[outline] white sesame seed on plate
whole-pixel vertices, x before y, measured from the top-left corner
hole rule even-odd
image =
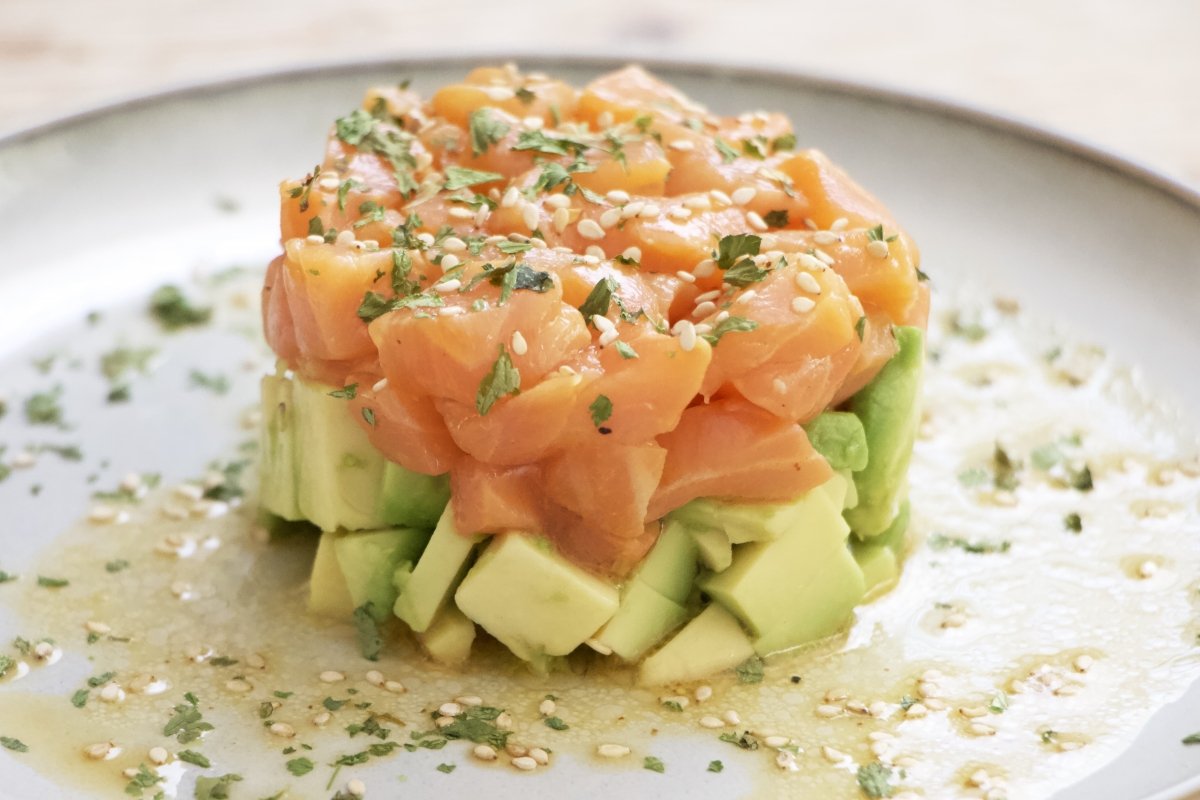
[[[704,702],[711,698],[713,694],[713,690],[711,686],[706,685],[702,685],[697,687],[694,693],[694,696],[697,702]]]
[[[706,211],[711,209],[712,205],[710,197],[704,194],[692,195],[685,198],[682,202],[683,206],[696,211]]]
[[[51,665],[58,662],[62,656],[62,650],[50,642],[44,641],[40,641],[33,647],[33,653],[36,659],[46,665]]]
[[[988,736],[996,734],[996,729],[989,725],[982,723],[972,723],[968,728],[971,733],[977,736]]]
[[[466,220],[467,219],[474,219],[475,212],[468,208],[455,206],[447,210],[447,215],[454,218]]]
[[[741,722],[740,716],[735,710],[726,710],[722,716],[723,720],[730,725],[739,725]]]
[[[831,266],[836,263],[834,258],[822,249],[818,248],[814,248],[814,253],[818,259],[820,259],[826,266]]]
[[[604,238],[606,234],[603,228],[594,220],[587,218],[580,220],[577,225],[577,230],[580,236],[592,240],[600,240]]]
[[[1139,565],[1137,571],[1140,578],[1147,579],[1152,577],[1159,571],[1159,566],[1154,560],[1145,560]]]
[[[723,727],[725,723],[719,718],[715,716],[707,715],[700,718],[699,725],[704,728],[715,729]]]
[[[319,673],[318,677],[321,682],[326,683],[337,683],[345,680],[345,675],[341,672],[334,670],[326,670]]]
[[[750,186],[742,186],[733,191],[730,197],[734,204],[744,206],[753,200],[757,193],[757,188]]]
[[[1083,673],[1088,671],[1094,665],[1094,659],[1092,656],[1085,654],[1081,654],[1074,659],[1073,666],[1076,671]]]
[[[228,690],[237,693],[247,693],[253,690],[253,685],[248,681],[242,678],[235,678],[226,682],[225,687]]]
[[[396,694],[403,693],[407,691],[406,687],[401,682],[393,680],[387,680],[384,684],[384,688],[389,692]]]
[[[753,289],[747,289],[740,294],[736,299],[735,302],[749,302],[757,296],[757,290]]]
[[[281,738],[291,738],[295,736],[295,731],[292,726],[284,722],[275,722],[269,726],[270,733]]]
[[[472,753],[476,759],[484,761],[492,761],[496,760],[498,753],[494,747],[486,744],[479,744],[474,747]]]
[[[922,718],[928,715],[928,707],[919,701],[910,705],[905,712],[905,716],[911,718]]]
[[[773,389],[777,394],[785,394],[787,390],[787,384],[782,378],[775,378],[772,383]]]
[[[619,332],[615,330],[609,330],[601,334],[597,341],[601,347],[606,347],[616,341],[619,337]]]
[[[364,782],[360,779],[352,779],[347,782],[345,789],[347,793],[356,797],[364,797],[366,793],[366,787]]]
[[[595,265],[606,258],[606,254],[602,247],[595,245],[589,245],[585,251],[585,260],[588,260],[588,263]]]
[[[552,221],[556,232],[562,233],[570,223],[571,218],[570,209],[563,207],[555,210],[552,216]]]
[[[554,715],[557,709],[556,702],[549,698],[545,698],[539,705],[539,713],[543,716],[548,717]]]
[[[534,747],[529,749],[528,755],[532,758],[540,765],[547,765],[549,762],[549,753],[544,748]]]
[[[161,765],[166,763],[169,757],[168,751],[164,748],[160,746],[156,746],[149,749],[147,756],[149,761],[156,765]]]
[[[674,206],[667,211],[667,215],[673,219],[680,221],[686,220],[692,217],[693,213],[689,208],[682,206]]]
[[[630,202],[623,206],[622,211],[622,219],[630,219],[638,216],[645,207],[645,202],[640,200]]]
[[[816,714],[821,717],[830,718],[838,716],[843,712],[842,708],[835,705],[827,704],[817,705]]]
[[[784,736],[774,735],[765,737],[763,741],[767,747],[776,748],[786,747],[790,742],[789,738]]]
[[[424,246],[429,247],[433,246],[436,241],[434,235],[428,232],[422,232],[417,234],[415,238],[423,244]]]
[[[348,246],[355,241],[355,236],[353,232],[349,230],[344,230],[337,234],[335,241],[336,244],[342,246]]]
[[[173,492],[178,496],[184,499],[194,501],[202,499],[204,492],[203,488],[194,484],[188,484],[180,484],[174,487]]]
[[[541,117],[537,116],[529,116],[522,119],[522,124],[527,128],[531,130],[539,130],[543,128],[545,124],[545,120]]]
[[[383,686],[385,682],[385,677],[379,670],[370,670],[365,674],[365,678],[369,684],[379,687]]]
[[[331,713],[327,711],[321,711],[312,718],[312,724],[318,727],[323,727],[331,721],[332,717]]]
[[[827,745],[823,745],[821,751],[824,758],[831,763],[837,763],[845,760],[849,757],[845,753],[832,747]]]
[[[537,768],[537,761],[533,758],[529,756],[521,756],[512,759],[511,764],[516,768],[523,771],[531,771]]]
[[[460,704],[453,702],[447,702],[438,707],[438,711],[441,715],[452,717],[457,717],[463,713],[463,708]]]
[[[111,682],[104,685],[99,692],[100,699],[105,702],[115,704],[124,702],[126,698],[126,691],[119,685]]]
[[[455,268],[461,263],[461,259],[457,256],[452,254],[447,254],[442,258],[440,263],[441,269],[445,272]]]
[[[612,759],[621,758],[629,755],[631,751],[629,747],[623,745],[608,743],[597,745],[597,755],[606,758]]]
[[[122,752],[122,748],[113,741],[107,741],[89,745],[83,748],[83,752],[86,757],[93,760],[110,760],[115,758]]]

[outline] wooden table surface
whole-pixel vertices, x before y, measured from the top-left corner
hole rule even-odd
[[[607,0],[596,3],[458,0],[342,0],[338,3],[283,0],[0,0],[0,135],[113,100],[183,84],[297,65],[437,52],[466,53],[480,50],[618,53],[631,58],[673,56],[774,65],[912,91],[1000,112],[1103,147],[1198,187],[1200,179],[1200,1],[1191,0],[1006,0],[869,2],[809,4],[796,0]]]

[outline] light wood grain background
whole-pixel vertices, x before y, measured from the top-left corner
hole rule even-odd
[[[1200,0],[909,0],[883,3],[849,0],[817,4],[784,0],[603,0],[599,3],[457,0],[343,0],[321,3],[291,0],[0,0],[0,134],[103,103],[182,84],[296,65],[439,52],[501,51],[619,53],[630,57],[675,56],[776,65],[918,92],[1010,115],[1109,149],[1200,187]]]

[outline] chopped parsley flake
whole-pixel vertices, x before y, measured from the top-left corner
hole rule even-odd
[[[1067,479],[1070,486],[1075,489],[1084,492],[1091,491],[1094,487],[1093,477],[1089,466],[1085,464],[1084,466],[1078,469],[1069,469]]]
[[[856,334],[860,342],[864,340],[865,333],[865,329],[867,322],[866,316],[860,316],[856,322],[855,329]]]
[[[208,389],[219,395],[224,395],[230,390],[230,382],[228,378],[221,373],[208,374],[204,373],[199,370],[193,369],[189,375],[190,384],[195,387]]]
[[[789,223],[789,212],[785,209],[771,210],[763,216],[763,220],[770,228],[786,228]]]
[[[15,666],[16,663],[10,656],[0,655],[0,678],[3,678],[8,672],[11,669]]]
[[[614,345],[619,354],[625,359],[635,359],[639,357],[637,353],[632,346],[621,340],[617,340]]]
[[[63,411],[59,402],[62,391],[61,387],[56,386],[50,391],[36,393],[27,398],[24,404],[24,411],[27,422],[32,425],[48,425],[63,426]]]
[[[499,180],[503,178],[501,174],[455,166],[450,166],[445,169],[445,180],[444,188],[448,191],[454,191],[479,184]]]
[[[993,482],[996,489],[1011,491],[1015,490],[1019,484],[1018,473],[1021,467],[1021,462],[1011,458],[1005,449],[997,443],[994,448],[993,457]]]
[[[568,730],[570,726],[559,717],[555,716],[551,716],[544,719],[543,721],[546,726],[554,730],[561,731]]]
[[[85,707],[90,696],[90,691],[87,689],[79,689],[72,695],[71,700],[72,705],[77,708],[81,708]]]
[[[213,726],[203,720],[202,714],[198,708],[198,698],[188,692],[185,696],[186,703],[174,705],[174,714],[163,729],[163,735],[170,737],[174,735],[179,743],[186,744],[200,739],[205,732],[213,730]]]
[[[735,670],[740,684],[751,684],[762,683],[764,676],[764,662],[759,656],[753,656],[738,665]]]
[[[200,753],[192,750],[181,750],[176,755],[179,760],[199,766],[203,768],[207,768],[211,766],[211,762],[207,757]]]
[[[683,705],[678,701],[674,700],[666,700],[662,702],[662,706],[667,709],[676,712],[683,712]]]
[[[714,140],[715,147],[721,156],[723,162],[727,164],[731,163],[738,158],[739,153],[726,142],[719,137]]]
[[[716,773],[720,773],[723,771],[724,767],[723,763],[719,760],[714,760],[709,763],[707,770],[709,772]]]
[[[293,775],[299,777],[311,772],[314,768],[314,763],[309,759],[305,757],[302,757],[290,760],[286,763],[287,770]]]
[[[787,133],[778,137],[771,142],[772,152],[789,151],[794,150],[796,145],[796,138],[794,133]]]
[[[996,714],[1003,713],[1009,706],[1009,698],[1005,692],[999,691],[991,700],[988,707],[991,712]]]
[[[1200,744],[1200,732],[1199,732],[1188,735],[1181,740],[1182,744],[1189,745]]]
[[[139,765],[139,767],[137,771],[125,788],[125,793],[135,797],[141,797],[146,789],[152,788],[165,779],[163,776],[156,775],[148,769],[144,763]],[[197,784],[197,797],[200,798],[199,786]]]
[[[440,772],[446,774],[450,774],[456,769],[456,765],[451,763],[441,763],[435,768]]]
[[[660,774],[665,772],[665,763],[660,759],[653,756],[645,756],[643,764],[644,769],[655,772]]]
[[[751,234],[739,234],[722,237],[719,241],[716,256],[717,266],[723,270],[730,269],[741,258],[760,254],[761,237]]]
[[[487,108],[478,108],[472,112],[469,118],[468,129],[474,155],[479,156],[485,153],[490,145],[498,143],[509,130],[509,126],[501,120],[494,117]]]
[[[44,576],[39,575],[37,579],[37,585],[46,588],[62,588],[69,585],[69,580]]]
[[[606,316],[612,301],[613,295],[617,288],[616,281],[612,278],[606,277],[597,281],[579,309],[586,322],[591,325],[592,316]]]
[[[444,301],[439,295],[413,294],[389,300],[379,293],[369,291],[365,293],[364,298],[357,312],[358,317],[368,323],[388,312],[405,308],[421,308],[440,307],[444,306]]]
[[[1082,519],[1078,512],[1070,512],[1063,517],[1063,525],[1066,530],[1075,533],[1081,533],[1083,529]]]
[[[356,398],[358,383],[351,383],[342,388],[326,393],[331,397],[341,399],[352,399]]]
[[[893,792],[889,782],[892,774],[890,769],[879,762],[875,761],[871,763],[860,766],[856,775],[862,793],[867,797],[873,799],[891,797]]]
[[[751,259],[745,259],[724,272],[723,282],[736,287],[743,288],[753,283],[760,282],[768,276],[769,270],[760,268]]]
[[[579,156],[589,148],[588,143],[564,137],[553,137],[540,130],[531,130],[521,132],[513,149],[519,151],[533,151],[550,155],[567,156],[572,155]]]
[[[373,601],[369,601],[355,609],[353,616],[361,653],[366,660],[377,661],[383,646],[383,640],[374,611],[375,607]]]
[[[498,749],[503,749],[511,732],[500,729],[493,722],[503,713],[501,709],[487,706],[478,706],[465,708],[463,713],[454,718],[454,722],[439,730],[427,734],[416,732],[412,734],[414,739],[420,742],[419,746],[439,750],[446,740],[466,739],[476,743],[488,744]],[[442,745],[426,744],[423,740],[435,742],[440,739]]]
[[[19,576],[13,573],[9,573],[3,570],[0,570],[0,584],[15,581],[17,580]]]
[[[759,323],[742,317],[731,316],[718,323],[711,332],[703,334],[702,337],[711,345],[716,346],[725,334],[733,332],[748,332],[757,329]]]
[[[197,778],[195,788],[195,800],[228,800],[229,796],[229,785],[243,780],[242,776],[235,774],[227,774],[217,777],[210,777],[202,776]]]
[[[613,405],[610,399],[601,393],[589,406],[589,410],[594,425],[599,427],[611,417],[613,409]]]
[[[155,291],[150,297],[149,310],[152,317],[157,320],[162,327],[169,331],[175,331],[186,327],[206,324],[210,320],[212,313],[211,307],[200,307],[192,304],[178,287],[171,285],[164,285]]]
[[[723,733],[718,737],[720,741],[732,744],[741,749],[748,750],[756,750],[760,747],[758,741],[749,731],[745,731],[740,734],[734,733]]]
[[[973,541],[960,537],[950,537],[939,533],[930,537],[929,544],[934,550],[942,550],[952,547],[956,547],[967,553],[980,554],[1005,553],[1011,549],[1011,541],[1003,540],[998,542],[982,540],[978,541]]]
[[[491,369],[481,382],[476,399],[476,408],[481,416],[485,415],[499,399],[505,396],[518,394],[520,390],[520,372],[514,365],[505,347],[502,343],[499,347],[499,354]]]

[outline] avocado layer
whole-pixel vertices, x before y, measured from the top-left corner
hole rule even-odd
[[[395,569],[393,579],[398,595],[393,606],[393,612],[417,634],[426,631],[457,586],[468,568],[475,547],[483,538],[478,536],[463,536],[457,532],[452,506],[447,506],[420,558],[414,564],[400,563]]]
[[[267,511],[289,520],[308,519],[324,531],[381,529],[392,526],[432,529],[449,498],[449,485],[447,476],[429,476],[409,471],[383,457],[350,415],[345,400],[328,395],[334,388],[284,376],[267,376],[262,380],[263,456],[260,465],[261,504]]]
[[[397,595],[392,575],[399,563],[416,561],[430,537],[427,532],[409,528],[397,528],[377,531],[332,534],[335,553],[355,609],[369,602],[377,621],[383,621],[390,614]]]
[[[429,655],[437,662],[451,666],[458,666],[468,660],[476,634],[474,623],[452,604],[447,604],[438,614],[424,632],[416,634],[417,639]]]
[[[828,411],[821,414],[803,427],[813,448],[823,456],[834,470],[844,470],[857,471],[864,469],[868,462],[868,444],[863,424],[857,415],[849,412]]]
[[[920,328],[901,326],[894,328],[899,350],[874,379],[849,401],[849,407],[861,421],[866,435],[868,461],[865,467],[855,473],[855,483],[858,494],[858,506],[846,512],[846,518],[854,532],[860,539],[868,539],[885,531],[896,516],[907,487],[906,478],[920,417],[920,396],[924,357],[924,335]]]
[[[310,612],[321,616],[349,620],[356,606],[350,593],[337,558],[334,541],[336,533],[324,533],[319,538],[315,559],[311,570],[308,606]]]
[[[639,671],[639,682],[646,685],[660,685],[699,679],[734,667],[755,655],[754,646],[736,618],[720,605],[715,603],[710,605],[686,625],[662,647],[643,661]]]

